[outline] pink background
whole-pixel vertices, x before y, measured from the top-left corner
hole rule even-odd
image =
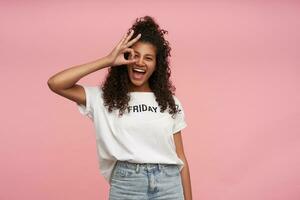
[[[156,18],[161,27],[169,31],[167,36],[172,48],[171,56],[172,79],[177,89],[176,94],[184,105],[188,127],[182,131],[186,155],[189,162],[194,200],[300,200],[300,108],[299,104],[300,96],[300,46],[300,4],[296,1],[203,1],[152,1],[133,0],[125,1],[1,1],[0,6],[1,29],[0,34],[1,80],[2,112],[1,116],[0,175],[0,200],[35,199],[52,200],[107,199],[109,187],[98,170],[95,135],[91,120],[80,115],[74,102],[59,96],[50,91],[46,83],[50,76],[69,67],[91,61],[104,56],[109,53],[136,18],[147,14]],[[103,79],[107,71],[103,69],[80,79],[79,84],[96,85]]]

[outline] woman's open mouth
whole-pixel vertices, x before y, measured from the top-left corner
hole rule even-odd
[[[134,67],[133,69],[132,67],[132,72],[134,80],[135,79],[142,79],[145,74],[146,74],[146,70],[144,69]]]

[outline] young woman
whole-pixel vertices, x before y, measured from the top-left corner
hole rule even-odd
[[[184,110],[179,100],[174,94],[175,88],[169,79],[171,72],[169,65],[170,48],[168,42],[164,38],[165,30],[161,29],[152,17],[137,18],[133,25],[116,46],[108,55],[100,59],[64,70],[52,76],[48,81],[49,88],[54,92],[73,101],[77,104],[80,113],[90,118],[93,122],[96,132],[98,158],[100,171],[110,185],[109,200],[138,199],[164,199],[175,200],[180,199],[191,200],[192,196],[189,169],[187,160],[185,156],[181,134],[181,130],[187,126],[184,117]],[[89,86],[76,84],[81,78],[91,73],[109,66],[106,80],[99,86]]]

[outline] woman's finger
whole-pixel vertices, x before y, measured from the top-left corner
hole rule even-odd
[[[123,50],[123,53],[128,52],[130,53],[129,60],[125,61],[127,62],[131,62],[129,63],[134,62],[136,61],[135,57],[134,50],[130,48],[127,48]]]
[[[141,36],[140,32],[137,36],[126,44],[126,47],[129,47],[133,45]]]
[[[131,48],[125,48],[123,51],[123,53],[128,52],[132,55],[130,55],[133,59],[134,55],[134,50]]]
[[[119,42],[117,46],[118,47],[120,47],[123,43],[123,42],[126,38],[127,37],[127,33],[125,33],[122,38]]]
[[[126,38],[124,42],[123,43],[123,44],[127,44],[127,43],[132,36],[134,32],[134,30],[131,30],[129,34]]]

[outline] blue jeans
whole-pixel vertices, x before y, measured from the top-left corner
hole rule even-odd
[[[109,193],[109,200],[176,200],[184,200],[183,188],[181,180],[181,176],[178,165],[174,164],[146,163],[131,163],[127,161],[117,161],[112,173],[111,179],[111,183]]]

